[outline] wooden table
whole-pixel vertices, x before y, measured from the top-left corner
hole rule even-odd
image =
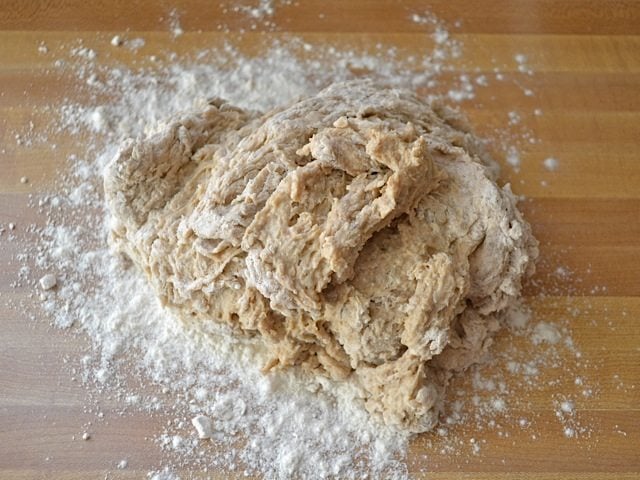
[[[433,473],[416,475],[428,478],[512,478],[535,479],[568,478],[640,478],[640,153],[640,2],[595,0],[492,0],[479,2],[434,0],[429,9],[450,25],[462,20],[453,35],[465,44],[465,55],[457,63],[460,72],[476,68],[491,75],[494,63],[502,66],[509,79],[519,79],[514,54],[523,53],[535,74],[524,80],[536,95],[527,97],[512,82],[493,82],[463,107],[481,133],[506,124],[509,111],[530,112],[539,107],[543,115],[523,115],[523,127],[529,128],[541,142],[524,147],[520,174],[506,168],[505,179],[513,182],[515,191],[530,198],[522,205],[541,242],[542,260],[535,280],[526,292],[536,314],[550,321],[564,319],[569,303],[583,312],[570,320],[574,339],[584,356],[599,366],[593,373],[599,392],[580,401],[579,408],[585,422],[595,427],[591,439],[566,439],[554,418],[547,386],[531,399],[535,412],[543,419],[544,441],[532,441],[528,433],[516,429],[507,440],[485,432],[475,438],[490,438],[479,456],[452,457],[427,448],[428,435],[417,438],[410,451],[413,471],[423,466]],[[69,377],[67,362],[78,364],[85,340],[50,329],[45,321],[30,321],[25,313],[3,306],[29,296],[31,288],[16,285],[19,246],[0,237],[0,475],[4,479],[50,478],[69,479],[107,478],[141,478],[160,461],[158,450],[149,440],[161,420],[142,416],[112,418],[95,426],[94,441],[81,442],[83,426],[95,419],[95,412],[86,411],[88,393]],[[78,38],[98,50],[114,33],[145,36],[151,49],[170,46],[169,13],[175,6],[186,33],[178,45],[186,51],[223,38],[214,28],[223,21],[232,32],[247,27],[247,18],[202,0],[190,0],[182,3],[142,1],[1,0],[0,5],[0,226],[15,222],[18,230],[39,218],[26,205],[29,194],[45,190],[75,140],[68,135],[51,135],[58,149],[17,146],[13,132],[28,125],[38,107],[55,98],[75,95],[63,82],[52,82],[41,75],[44,61],[36,48],[41,40],[52,46]],[[411,12],[425,12],[425,1],[301,0],[296,4],[277,6],[274,19],[280,30],[306,36],[310,42],[382,41],[409,46],[423,33],[423,27],[407,19]],[[580,282],[550,298],[539,297],[541,292],[550,289],[554,270],[560,263],[573,271]],[[558,171],[551,173],[543,168],[542,160],[550,155],[559,159]],[[115,470],[118,458],[129,458],[129,469]],[[21,184],[21,176],[30,177],[30,184]]]

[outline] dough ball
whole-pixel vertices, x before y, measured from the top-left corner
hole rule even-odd
[[[444,391],[451,376],[483,358],[505,310],[519,298],[523,278],[532,273],[538,248],[508,186],[496,185],[496,165],[456,112],[406,91],[380,86],[366,80],[336,84],[285,109],[264,114],[239,109],[214,99],[204,109],[173,120],[152,137],[127,142],[105,172],[105,193],[112,217],[112,247],[129,256],[146,277],[163,303],[187,321],[216,322],[228,325],[235,334],[254,338],[267,346],[273,357],[264,369],[296,367],[352,384],[361,391],[368,410],[389,424],[417,433],[433,428],[441,412]]]

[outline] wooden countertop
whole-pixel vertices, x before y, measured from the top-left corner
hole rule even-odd
[[[492,73],[493,64],[503,65],[509,79],[519,79],[514,54],[523,52],[535,74],[524,81],[536,94],[528,98],[512,82],[493,82],[462,107],[482,134],[507,123],[509,111],[530,112],[539,107],[544,114],[523,116],[523,128],[529,128],[541,142],[523,148],[521,172],[506,169],[504,178],[513,182],[515,191],[530,198],[522,205],[541,243],[542,258],[536,278],[526,292],[536,314],[550,321],[565,318],[569,303],[583,312],[570,320],[574,339],[585,358],[599,366],[591,373],[599,392],[578,405],[584,422],[594,427],[590,439],[566,439],[554,418],[548,386],[530,400],[540,418],[545,441],[533,441],[525,431],[516,429],[508,439],[481,432],[475,438],[491,437],[479,456],[451,456],[427,448],[428,436],[416,438],[409,453],[413,472],[427,467],[431,473],[415,473],[420,478],[542,479],[569,478],[640,478],[640,2],[595,0],[495,0],[474,2],[438,0],[429,2],[430,11],[450,25],[462,21],[451,33],[464,43],[464,57],[455,62],[456,72],[473,71]],[[30,294],[29,288],[12,285],[17,275],[19,245],[0,239],[0,478],[9,479],[145,478],[146,472],[158,464],[161,454],[147,438],[153,435],[160,419],[141,416],[114,418],[97,426],[92,442],[72,440],[96,416],[85,408],[89,393],[70,379],[65,361],[78,362],[85,340],[50,329],[45,321],[33,321],[4,305]],[[28,194],[44,191],[75,141],[70,135],[51,135],[57,150],[17,146],[13,133],[28,124],[37,108],[54,98],[73,97],[74,91],[61,82],[52,83],[41,75],[45,62],[36,50],[40,40],[52,46],[78,38],[99,52],[106,38],[122,32],[147,38],[147,52],[169,46],[186,53],[224,38],[214,27],[223,21],[232,32],[248,27],[246,18],[219,5],[201,0],[178,2],[127,1],[3,0],[0,9],[0,225],[41,222],[27,205]],[[424,30],[408,18],[412,12],[425,12],[425,1],[302,0],[277,7],[273,20],[280,28],[271,37],[287,32],[305,36],[310,42],[363,43],[381,40],[411,49]],[[572,286],[572,296],[540,297],[559,261],[582,281]],[[176,44],[169,33],[169,14],[175,7],[185,34]],[[557,172],[545,171],[541,161],[550,155],[560,160]],[[119,472],[113,463],[126,454],[130,467]],[[19,181],[23,175],[32,179],[26,186]],[[261,37],[248,35],[249,43]]]

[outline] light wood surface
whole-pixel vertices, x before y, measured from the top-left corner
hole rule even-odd
[[[525,290],[537,318],[569,322],[584,359],[595,365],[591,375],[598,393],[579,402],[582,422],[593,427],[591,438],[565,439],[549,400],[555,391],[574,392],[570,377],[558,372],[559,386],[540,385],[524,415],[535,413],[544,441],[535,441],[520,429],[512,429],[508,438],[468,428],[460,435],[488,440],[479,455],[454,456],[440,453],[433,436],[422,435],[413,442],[410,451],[411,469],[418,478],[537,479],[640,479],[640,143],[640,1],[573,0],[496,0],[472,2],[439,0],[430,2],[429,10],[450,24],[462,20],[453,35],[464,43],[464,56],[454,62],[453,76],[465,71],[491,72],[499,64],[509,81],[491,83],[464,107],[478,132],[489,134],[507,123],[509,111],[530,112],[540,107],[542,116],[523,115],[523,127],[530,129],[541,142],[523,147],[522,170],[517,174],[505,168],[504,179],[513,183],[515,191],[529,198],[521,205],[541,242],[542,257],[536,277]],[[41,219],[26,206],[29,194],[46,190],[79,139],[62,134],[49,134],[57,149],[44,146],[29,148],[17,145],[13,135],[33,121],[40,127],[54,118],[37,107],[65,97],[75,98],[70,79],[44,72],[50,60],[37,53],[38,42],[45,41],[51,50],[78,38],[101,54],[114,33],[144,36],[146,54],[168,48],[184,54],[221,42],[226,36],[215,29],[222,22],[233,32],[247,27],[247,19],[205,0],[178,2],[0,0],[0,224],[17,223],[18,230]],[[114,403],[99,398],[107,420],[95,426],[92,441],[79,441],[85,423],[95,421],[95,412],[86,411],[88,393],[69,376],[70,366],[78,365],[87,340],[54,330],[44,322],[4,306],[26,299],[32,290],[24,286],[13,287],[19,265],[14,257],[22,248],[0,236],[0,479],[31,479],[142,478],[161,461],[158,449],[149,441],[163,419],[159,417],[109,415]],[[248,50],[260,43],[261,35],[276,36],[290,31],[313,43],[331,42],[337,45],[371,45],[380,40],[419,53],[424,46],[424,32],[407,16],[426,11],[426,1],[302,0],[277,9],[274,19],[281,31],[246,34],[241,41]],[[186,34],[174,41],[168,31],[169,13],[176,8]],[[560,286],[552,273],[559,263],[571,269],[579,281]],[[513,56],[525,52],[534,76],[520,75]],[[550,155],[560,159],[560,168],[551,174],[542,167],[542,160]],[[134,62],[136,58],[123,50],[112,60]],[[514,80],[535,91],[534,97],[524,96]],[[129,459],[127,470],[115,470],[118,459]],[[568,305],[581,310],[578,316],[567,318]],[[32,179],[26,186],[19,181],[23,175]],[[556,288],[555,297],[540,296]],[[229,478],[224,474],[209,474],[213,478]]]

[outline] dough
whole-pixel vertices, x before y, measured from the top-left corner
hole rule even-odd
[[[198,112],[182,116],[148,138],[127,142],[105,171],[105,194],[112,217],[112,247],[130,257],[151,283],[160,299],[187,321],[220,322],[229,325],[237,335],[253,337],[267,345],[273,357],[264,370],[294,366],[351,383],[361,390],[367,409],[388,423],[415,433],[432,429],[442,410],[443,392],[450,377],[483,358],[507,308],[519,298],[522,279],[533,272],[538,245],[518,210],[509,186],[497,187],[495,164],[458,114],[434,102],[428,102],[407,91],[378,86],[368,80],[336,84],[285,109],[264,114],[238,109],[216,98]]]

